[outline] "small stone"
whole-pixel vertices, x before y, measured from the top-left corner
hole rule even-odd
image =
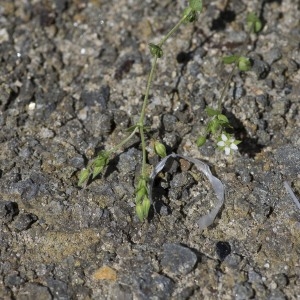
[[[54,297],[54,299],[71,299],[70,294],[68,289],[68,285],[64,282],[60,280],[49,278],[47,281],[48,288],[49,288],[51,293]],[[39,299],[38,297],[37,299]]]
[[[245,282],[246,283],[239,283],[235,285],[234,290],[234,294],[235,300],[244,300],[251,299],[254,295],[254,291],[249,283]]]
[[[9,41],[9,35],[6,29],[7,28],[4,28],[0,29],[0,44],[5,42]]]
[[[135,295],[139,295],[135,298],[138,299],[171,299],[171,295],[174,289],[175,284],[171,279],[165,276],[159,274],[153,273],[151,274],[147,273],[145,274],[140,274],[136,281],[135,288]],[[155,298],[152,296],[155,295]]]
[[[287,298],[283,292],[281,290],[277,289],[276,290],[272,290],[272,291],[269,297],[268,296],[268,300],[286,300]]]
[[[69,163],[70,163],[71,166],[75,168],[82,169],[84,166],[84,160],[82,156],[79,156],[71,158]]]
[[[24,283],[24,279],[21,277],[17,271],[12,271],[11,273],[6,276],[4,282],[6,286],[11,287],[19,286]]]
[[[256,72],[257,78],[262,79],[266,78],[267,74],[268,75],[270,68],[268,64],[262,60],[257,56],[253,57],[251,57],[253,64],[251,69],[255,74]]]
[[[251,269],[250,271],[249,269],[248,275],[248,279],[250,283],[260,283],[262,282],[262,278],[260,274]]]
[[[115,270],[108,266],[104,266],[100,268],[93,273],[92,278],[95,280],[105,280],[116,281],[117,277],[117,273]]]
[[[176,130],[176,125],[177,121],[178,121],[176,117],[170,114],[165,114],[163,117],[163,125],[165,130],[171,132]]]
[[[47,128],[42,128],[39,133],[39,136],[44,139],[46,139],[53,138],[54,136],[54,132],[51,130]]]
[[[162,257],[161,264],[164,269],[168,272],[178,275],[185,275],[191,272],[195,266],[198,260],[196,255],[193,251],[186,247],[184,247],[178,244],[163,244],[164,251]]]
[[[189,187],[191,184],[195,183],[195,181],[192,176],[188,173],[177,173],[179,174],[175,174],[172,181],[170,183],[170,187],[173,189],[181,188],[181,189]]]
[[[86,106],[90,107],[91,106],[99,106],[104,110],[106,110],[108,101],[109,101],[110,95],[110,90],[109,86],[103,86],[99,89],[101,90],[90,91],[88,90],[84,90],[81,95],[81,97]]]
[[[13,219],[13,217],[19,213],[18,205],[16,202],[6,201],[0,201],[0,220],[4,222],[5,223],[11,222]]]
[[[30,179],[25,179],[27,180],[20,181],[15,184],[15,187],[18,193],[20,194],[22,199],[28,201],[33,200],[36,196],[39,190],[39,186]]]
[[[288,279],[286,275],[282,273],[280,273],[273,276],[274,283],[275,282],[279,288],[283,288],[288,285]]]
[[[284,98],[281,98],[275,101],[272,101],[272,113],[275,115],[280,115],[284,116],[288,110],[288,109],[290,105],[290,101],[289,100]]]
[[[128,300],[134,299],[133,298],[132,292],[129,286],[121,284],[117,284],[117,285],[112,286],[110,293],[110,299],[115,300],[123,299],[125,300],[129,299]]]
[[[38,284],[32,283],[26,283],[25,286],[22,287],[18,293],[16,299],[19,300],[29,300],[33,299],[46,300],[51,300],[52,298],[48,288],[44,286]]]
[[[19,231],[23,231],[29,229],[33,223],[37,221],[38,219],[39,218],[35,215],[30,213],[26,214],[23,213],[19,215],[14,223],[14,227]]]
[[[223,264],[224,264],[228,267],[232,269],[236,269],[238,268],[240,263],[241,263],[242,259],[239,255],[232,253],[230,254],[224,259]]]
[[[269,51],[267,51],[264,57],[266,62],[270,65],[274,63],[274,62],[279,60],[282,56],[282,54],[279,48],[275,47],[273,48]]]
[[[281,171],[285,176],[296,177],[300,174],[300,149],[291,145],[286,145],[277,149],[275,153],[275,158],[281,166]]]

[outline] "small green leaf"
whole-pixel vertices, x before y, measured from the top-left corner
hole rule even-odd
[[[154,149],[156,154],[160,156],[162,158],[163,158],[167,156],[166,151],[166,147],[161,143],[156,141],[154,144]]]
[[[196,143],[198,147],[199,147],[203,146],[206,142],[206,137],[205,136],[201,136],[197,139]]]
[[[240,71],[247,71],[251,69],[251,63],[249,58],[245,57],[241,57],[239,58],[238,67]]]
[[[195,11],[200,12],[202,11],[202,0],[189,0],[189,5],[191,9]]]
[[[152,43],[149,43],[149,47],[151,55],[154,56],[158,56],[156,57],[161,58],[163,55],[163,50],[159,46]]]
[[[185,16],[187,19],[192,12],[194,10],[190,7],[188,7],[184,9],[183,14],[184,18]]]
[[[219,114],[217,117],[219,121],[222,121],[219,123],[224,124],[229,123],[229,122],[228,118],[224,115],[223,114]]]
[[[92,178],[94,179],[97,175],[101,173],[105,166],[108,164],[109,160],[109,153],[108,153],[105,151],[101,151],[91,165],[92,170],[93,168]]]
[[[262,28],[262,24],[261,20],[257,17],[255,13],[249,13],[247,16],[247,23],[248,27],[256,33],[260,31]]]
[[[207,126],[207,132],[212,132],[210,133],[215,134],[218,130],[220,128],[220,124],[218,120],[216,119],[214,119],[210,121]]]
[[[192,10],[189,14],[190,15],[186,16],[186,21],[190,23],[194,22],[197,18],[197,14],[196,11]]]
[[[78,187],[79,186],[81,187],[88,179],[90,175],[90,171],[87,169],[82,169],[79,175]]]
[[[239,56],[237,55],[230,55],[232,56],[227,56],[222,58],[223,63],[226,64],[230,64],[235,63],[239,60]]]
[[[93,179],[102,172],[103,168],[105,167],[103,166],[95,166],[93,169],[92,179]]]
[[[206,106],[205,110],[208,116],[211,117],[215,116],[220,114],[220,111],[212,109],[213,108],[207,107]]]

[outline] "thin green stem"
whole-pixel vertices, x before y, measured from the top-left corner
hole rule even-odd
[[[161,47],[166,41],[180,26],[186,19],[187,17],[187,15],[184,15],[176,25],[164,36],[158,44],[159,47]]]
[[[114,152],[118,149],[120,148],[131,139],[138,130],[138,125],[129,136],[123,140],[117,145],[108,151],[109,153],[113,153]]]
[[[141,128],[144,124],[145,113],[148,102],[150,89],[151,88],[151,84],[153,80],[154,74],[156,68],[157,62],[158,57],[156,56],[155,56],[153,61],[149,76],[147,82],[147,84],[144,98],[143,103],[142,109],[141,111],[141,115],[139,121]]]
[[[151,84],[153,80],[154,75],[157,64],[158,57],[156,56],[155,55],[152,65],[148,79],[143,104],[139,121],[140,124],[139,129],[140,134],[141,138],[142,152],[142,169],[141,174],[142,172],[142,177],[145,177],[146,173],[145,171],[146,165],[146,148],[145,141],[144,128],[145,116],[146,108],[148,103]]]

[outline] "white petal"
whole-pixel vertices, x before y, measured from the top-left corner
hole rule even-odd
[[[232,143],[236,140],[234,138],[230,138],[229,141],[231,143]]]
[[[230,148],[229,147],[225,147],[224,151],[225,149],[225,154],[228,155],[230,154]]]
[[[223,133],[222,133],[221,138],[225,143],[228,139],[227,136]]]
[[[220,147],[224,147],[225,146],[225,142],[224,141],[220,141],[216,144]]]
[[[237,150],[238,148],[236,144],[232,143],[230,146],[231,149],[233,150]]]

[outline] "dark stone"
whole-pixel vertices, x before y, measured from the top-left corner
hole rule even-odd
[[[148,274],[148,273],[144,275],[146,276],[140,276],[137,280],[135,290],[135,294],[138,300],[139,299],[146,300],[150,299],[155,295],[157,300],[158,299],[170,299],[170,297],[174,289],[174,283],[172,280],[165,276],[157,274]]]
[[[195,287],[187,287],[185,288],[178,294],[172,299],[177,300],[184,300],[193,299],[190,297],[194,294],[195,288]]]
[[[252,288],[251,284],[247,283],[249,282],[245,282],[243,283],[237,283],[234,288],[234,290],[235,300],[246,300],[251,299],[254,295],[254,291]]]
[[[11,222],[13,219],[13,217],[19,213],[18,205],[16,202],[6,201],[0,201],[0,220],[1,220],[5,223]]]
[[[162,119],[163,125],[165,130],[171,132],[171,131],[175,131],[176,129],[176,124],[178,120],[177,119],[174,115],[169,114],[165,114]]]
[[[110,90],[109,86],[105,85],[101,87],[100,90],[92,91],[84,90],[81,95],[81,97],[86,106],[93,106],[100,105],[100,107],[104,110],[106,110],[108,101],[109,101],[110,95]]]
[[[72,167],[80,169],[84,167],[84,161],[83,157],[79,156],[71,158],[69,162]]]
[[[39,188],[40,187],[36,184],[30,179],[27,179],[16,183],[15,186],[18,192],[21,196],[22,200],[29,201],[34,199],[38,192]]]
[[[30,213],[26,214],[21,214],[19,215],[14,223],[14,227],[19,231],[23,231],[29,229],[33,223],[37,221],[38,219],[39,218],[35,215]]]
[[[171,182],[170,183],[170,187],[173,189],[182,188],[186,188],[190,186],[191,184],[195,183],[195,181],[193,177],[188,173],[177,173],[179,174],[175,174]]]
[[[161,264],[164,269],[168,272],[178,275],[185,275],[192,271],[196,264],[198,259],[195,253],[190,249],[179,244],[163,244],[164,251],[162,257]]]
[[[288,299],[282,291],[278,289],[274,290],[272,290],[268,298],[268,300],[286,300]]]
[[[281,273],[278,274],[274,275],[273,276],[273,280],[275,281],[279,288],[283,288],[288,285],[289,281],[287,276],[285,274]]]
[[[110,297],[111,300],[131,300],[133,299],[133,295],[131,290],[129,286],[121,284],[117,284],[112,288],[111,292]]]
[[[229,243],[227,242],[220,241],[216,243],[216,252],[222,262],[231,252],[231,247]]]
[[[50,278],[47,280],[47,284],[51,292],[51,293],[54,297],[54,299],[61,300],[66,300],[70,299],[70,296],[67,284],[64,282],[54,279]]]
[[[11,273],[6,276],[4,281],[5,285],[11,288],[12,287],[17,287],[24,283],[24,279],[21,277],[17,271],[12,271]]]
[[[44,286],[34,283],[26,283],[20,290],[17,295],[16,298],[18,300],[29,300],[34,299],[45,300],[49,300],[53,299],[50,293],[48,288]]]
[[[273,64],[274,62],[279,60],[282,56],[282,54],[279,48],[275,47],[273,48],[269,51],[266,52],[264,57],[266,61],[269,65]]]
[[[256,73],[258,79],[265,79],[268,74],[270,70],[270,68],[268,64],[262,60],[256,55],[251,57],[252,62],[252,66],[251,70],[255,73]]]
[[[284,175],[293,177],[297,177],[298,174],[300,174],[300,149],[292,146],[293,145],[286,145],[277,149],[275,153],[275,158],[279,163],[281,166],[281,171]]]

